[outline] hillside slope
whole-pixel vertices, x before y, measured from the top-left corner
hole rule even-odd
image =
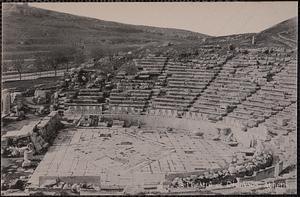
[[[12,70],[9,65],[11,60],[17,57],[24,58],[25,61],[32,62],[37,55],[46,54],[55,49],[62,47],[68,47],[81,49],[88,57],[94,49],[100,49],[99,51],[111,53],[133,51],[146,51],[149,49],[152,51],[181,51],[185,52],[191,49],[196,49],[203,45],[218,45],[226,47],[232,44],[238,47],[284,47],[295,48],[297,43],[297,17],[282,22],[259,33],[249,33],[227,36],[213,37],[199,33],[184,30],[168,28],[162,28],[138,25],[131,25],[78,16],[32,7],[22,4],[3,4],[2,10],[3,24],[3,71]],[[256,44],[252,46],[252,36],[255,36]]]
[[[256,41],[258,45],[265,46],[286,46],[292,48],[296,47],[297,45],[298,18],[296,17],[289,19],[284,21],[269,28],[261,32],[256,35]]]
[[[290,48],[295,49],[297,45],[297,30],[298,32],[297,26],[298,24],[297,17],[289,19],[275,25],[258,33],[247,33],[234,35],[214,37],[210,37],[206,39],[208,43],[212,44],[225,45],[233,44],[234,46],[243,47],[250,47],[254,48],[259,47],[286,47]],[[252,45],[252,39],[253,35],[255,38],[255,45]]]
[[[106,50],[128,50],[143,47],[150,45],[160,45],[167,42],[177,43],[188,42],[201,42],[202,38],[209,37],[209,36],[202,34],[184,30],[165,28],[131,25],[78,16],[31,7],[24,5],[3,4],[3,43],[4,59],[14,59],[15,55],[21,56],[25,58],[33,58],[35,54],[42,53],[46,53],[52,48],[64,46],[71,46],[84,48],[87,51],[94,47],[102,48]]]

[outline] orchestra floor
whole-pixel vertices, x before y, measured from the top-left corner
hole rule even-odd
[[[186,131],[178,130],[168,131],[164,128],[153,129],[121,128],[106,128],[80,128],[66,129],[61,131],[30,179],[29,183],[36,186],[41,185],[40,181],[40,177],[66,177],[99,176],[101,186],[105,185],[110,186],[123,186],[136,183],[141,184],[155,185],[163,181],[166,174],[190,172],[223,167],[227,166],[231,159],[234,152],[238,151],[238,147],[232,147],[219,141],[215,141],[203,139],[192,134]]]

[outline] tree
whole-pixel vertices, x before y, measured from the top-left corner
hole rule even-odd
[[[61,48],[60,50],[62,54],[62,56],[60,60],[61,65],[62,64],[65,64],[66,68],[67,72],[69,68],[69,63],[75,60],[75,56],[79,55],[78,54],[78,50],[77,52],[76,48],[72,47],[63,47],[65,48]]]
[[[56,63],[55,58],[52,53],[50,58],[50,56],[45,58],[45,62],[46,64],[49,68],[54,69],[55,73],[55,77],[57,74],[57,69],[58,65]]]
[[[65,65],[65,66],[68,72],[69,67],[69,63],[73,61],[74,62],[77,64],[80,64],[84,62],[85,60],[85,56],[82,50],[78,49],[77,49],[74,47],[61,47],[59,48],[58,48],[51,50],[47,56],[48,57],[43,58],[44,65],[48,66],[51,69],[55,71],[55,77],[57,74],[57,69],[58,69],[60,65]],[[37,63],[40,63],[39,60],[37,60]]]
[[[230,44],[228,47],[229,50],[232,51],[235,49],[234,45]]]
[[[95,59],[96,61],[104,57],[105,57],[105,51],[101,48],[92,48],[90,52],[90,57]]]
[[[46,62],[45,61],[46,58],[41,56],[36,56],[35,59],[34,64],[37,72],[40,72],[40,75],[42,71],[46,70],[45,67]]]
[[[17,71],[19,75],[19,79],[21,80],[21,76],[23,72],[25,67],[24,61],[25,60],[19,57],[17,58],[12,61],[12,65]]]
[[[75,63],[80,65],[82,63],[86,60],[86,57],[83,51],[81,50],[76,50],[75,48],[75,53],[72,55],[72,59]]]
[[[64,50],[58,49],[54,50],[53,50],[47,55],[49,56],[45,59],[46,65],[47,65],[55,71],[55,76],[57,76],[57,69],[59,65],[65,63],[66,61],[66,57],[63,51]]]

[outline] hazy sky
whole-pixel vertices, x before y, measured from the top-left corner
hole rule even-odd
[[[219,36],[242,33],[250,33],[259,32],[282,21],[298,15],[298,2],[185,2],[171,3],[167,2],[157,3],[152,2],[148,3],[143,2],[141,3],[30,3],[29,5],[46,9],[105,20],[120,22],[130,24],[155,26],[160,27],[166,27],[184,29],[215,36]]]

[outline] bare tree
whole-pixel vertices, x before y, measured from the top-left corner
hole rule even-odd
[[[35,59],[34,64],[37,71],[38,73],[39,71],[41,75],[41,72],[46,70],[45,65],[46,64],[45,59],[47,58],[40,56],[36,56]]]
[[[77,52],[76,48],[72,47],[65,47],[63,53],[64,53],[64,57],[62,59],[62,64],[63,62],[66,66],[66,70],[68,71],[69,67],[69,63],[73,61],[75,61],[75,56],[77,56],[78,50]]]
[[[81,50],[75,50],[77,51],[73,54],[72,58],[77,65],[78,63],[78,65],[82,63],[86,60],[86,57],[83,51]]]
[[[74,62],[78,64],[83,63],[85,60],[85,56],[82,51],[73,47],[61,47],[63,48],[58,48],[54,49],[44,58],[41,59],[43,60],[37,59],[36,63],[40,65],[45,65],[51,69],[55,71],[55,76],[57,76],[57,70],[59,67],[60,66],[65,66],[68,71],[69,67],[69,63],[73,61]]]
[[[25,60],[19,57],[18,57],[12,61],[12,65],[17,71],[19,75],[19,79],[21,80],[22,74],[24,70],[25,66],[24,61]]]
[[[57,76],[57,70],[60,64],[63,64],[65,60],[65,56],[63,52],[61,51],[63,50],[55,49],[57,50],[53,50],[47,55],[49,56],[45,59],[46,65],[47,65],[55,71],[55,76]]]

